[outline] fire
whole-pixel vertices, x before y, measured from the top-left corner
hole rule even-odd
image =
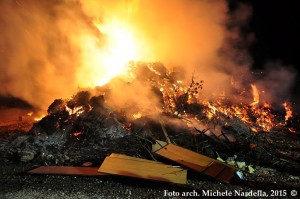
[[[281,123],[276,123],[275,120],[276,115],[273,114],[271,110],[271,105],[267,103],[262,104],[264,105],[259,105],[259,91],[257,87],[253,84],[251,84],[252,91],[253,97],[253,102],[248,105],[244,103],[233,104],[229,104],[223,101],[222,98],[217,99],[213,102],[210,103],[204,100],[202,103],[207,106],[206,114],[207,118],[211,119],[214,117],[221,119],[220,114],[228,117],[232,119],[237,118],[247,125],[250,125],[250,129],[254,132],[258,132],[262,130],[268,132],[274,127],[282,125]],[[285,119],[292,117],[291,110],[287,104],[285,104],[287,114]]]
[[[34,118],[34,121],[38,122],[39,121],[45,117],[47,115],[44,115]]]
[[[84,133],[80,132],[74,132],[72,135],[76,137]]]
[[[210,119],[215,115],[218,110],[215,106],[212,105],[208,102],[207,104],[210,109],[211,110],[207,112],[207,117]]]
[[[265,131],[269,131],[274,127],[277,125],[274,122],[275,114],[274,116],[271,112],[271,107],[268,103],[264,103],[264,105],[258,109],[257,108],[254,112],[254,116],[256,116],[256,123]]]
[[[250,129],[250,131],[256,133],[265,132],[269,132],[279,127],[285,126],[283,116],[280,114],[276,115],[276,112],[272,109],[271,104],[260,102],[259,89],[253,84],[250,85],[252,89],[252,100],[231,101],[226,94],[221,92],[209,98],[209,100],[199,93],[202,88],[202,81],[198,82],[193,79],[190,83],[180,80],[172,79],[169,73],[161,75],[156,64],[154,63],[149,63],[142,66],[147,66],[149,70],[145,72],[150,72],[151,74],[149,81],[153,87],[157,88],[162,93],[161,97],[163,101],[163,105],[162,110],[166,113],[176,115],[177,117],[188,118],[199,117],[199,123],[208,124],[219,125],[230,125],[229,119],[230,120],[239,125],[245,124],[246,129]],[[73,103],[64,102],[65,109],[73,119],[74,118],[93,109],[90,105],[77,103],[76,99],[82,99],[82,97],[76,97],[68,99]],[[292,109],[289,103],[285,102],[283,105],[286,111],[285,122],[292,117]],[[140,112],[143,108],[131,113],[131,119],[135,120],[145,116],[145,112]],[[194,102],[202,106],[196,107],[201,113],[198,112],[196,117],[189,109],[189,104],[194,105]],[[124,129],[129,130],[133,129],[130,122],[128,124],[124,124]],[[289,132],[296,132],[295,128],[289,128]],[[74,135],[75,136],[79,135],[77,131]],[[137,62],[136,67],[140,66]]]
[[[285,122],[287,122],[291,117],[292,119],[293,114],[292,109],[290,105],[290,103],[289,105],[286,101],[283,105],[285,109],[286,113],[285,118]]]
[[[119,21],[115,20],[107,24],[103,24],[95,22],[95,25],[101,33],[107,36],[107,56],[103,60],[104,67],[106,67],[106,77],[97,81],[101,84],[108,82],[112,78],[118,75],[127,71],[129,62],[132,61],[138,60],[138,42],[136,41],[133,29],[129,25],[124,22]]]
[[[122,24],[119,22],[112,22],[111,24],[107,24],[107,25],[95,23],[95,25],[101,33],[102,33],[108,36],[108,48],[111,53],[111,57],[108,58],[108,63],[118,64],[117,65],[113,65],[119,69],[120,65],[124,64],[129,61],[137,58],[137,43],[134,39],[133,31],[132,30],[129,26],[129,25]],[[114,58],[118,58],[120,60],[110,60]]]
[[[292,133],[296,133],[296,130],[293,128],[288,128],[288,130]]]
[[[74,115],[75,113],[77,117],[78,116],[80,115],[84,112],[84,108],[82,106],[76,107],[72,109],[67,106],[66,107],[67,112],[68,110],[69,115]]]
[[[259,103],[259,93],[257,87],[253,84],[251,84],[252,91],[253,97],[253,103],[251,103],[251,105],[252,107],[256,107]]]
[[[270,104],[261,102],[264,91],[260,91],[258,85],[250,84],[253,97],[247,103],[234,100],[236,104],[232,104],[225,89],[218,94],[213,93],[213,97],[218,96],[220,97],[212,100],[208,95],[209,101],[202,96],[198,96],[196,83],[192,82],[190,88],[183,76],[187,76],[193,71],[206,77],[209,83],[213,83],[219,78],[213,74],[215,70],[214,65],[227,59],[227,57],[215,57],[222,48],[224,39],[228,34],[226,25],[228,17],[222,15],[228,12],[225,1],[220,4],[211,3],[218,6],[213,10],[210,1],[194,1],[202,3],[196,4],[186,4],[181,1],[163,1],[157,2],[132,0],[134,1],[76,1],[78,6],[74,12],[66,8],[67,15],[55,12],[51,9],[51,15],[47,12],[45,16],[51,16],[51,32],[47,34],[50,26],[41,26],[49,20],[42,20],[32,24],[32,29],[28,32],[26,28],[28,24],[23,28],[28,35],[20,35],[21,41],[17,42],[13,39],[14,44],[23,43],[28,45],[23,49],[30,49],[38,44],[29,54],[21,55],[21,59],[28,56],[28,60],[35,60],[27,66],[30,67],[37,63],[42,68],[35,71],[42,71],[43,75],[37,74],[28,85],[34,85],[38,82],[47,90],[54,90],[55,94],[67,95],[66,91],[73,92],[77,85],[81,88],[101,86],[111,81],[114,77],[128,73],[133,62],[136,66],[139,61],[160,61],[166,63],[170,63],[172,67],[179,68],[172,72],[161,70],[153,64],[147,64],[153,83],[153,87],[159,89],[163,103],[162,110],[180,117],[184,114],[188,103],[202,103],[201,109],[196,105],[197,110],[204,111],[206,118],[211,119],[224,117],[234,119],[238,119],[249,126],[254,132],[269,131],[277,125]],[[65,108],[72,119],[92,109],[76,104]],[[294,115],[288,102],[283,104],[286,111],[285,124]],[[138,111],[131,115],[135,119],[142,118],[145,114]],[[71,51],[65,54],[65,45],[61,46],[55,42],[67,41],[67,48]],[[28,37],[36,40],[37,35],[40,42],[32,42],[24,39]],[[45,44],[40,41],[49,38],[55,44],[51,46],[48,40]],[[61,48],[62,50],[53,55],[53,61],[48,59],[52,53]],[[49,83],[41,81],[40,77],[48,77],[49,73]],[[243,88],[240,93],[241,99],[248,89]],[[69,55],[76,56],[75,61],[69,59]],[[44,116],[35,118],[35,122],[41,120]],[[55,40],[56,34],[64,37]],[[206,73],[206,68],[212,68],[211,72]],[[229,79],[226,73],[226,78],[221,75],[220,79]],[[27,63],[26,60],[20,59],[20,63]],[[56,15],[63,17],[53,20]],[[59,24],[57,32],[55,30],[56,26],[52,25]],[[37,21],[29,16],[29,21]],[[61,56],[56,61],[56,54]],[[234,81],[232,77],[232,84],[239,84]],[[66,88],[59,86],[68,84]],[[58,76],[59,80],[51,78]],[[130,94],[120,90],[120,93]],[[194,68],[196,64],[202,66]],[[83,13],[77,13],[80,9]],[[71,15],[70,19],[64,19]],[[71,19],[74,23],[68,23]],[[140,98],[137,94],[134,98]],[[295,129],[290,128],[291,133]],[[285,122],[281,121],[282,127]],[[183,68],[184,63],[188,65]],[[12,25],[19,25],[17,22]],[[62,88],[59,93],[58,88]],[[33,113],[28,113],[29,117]],[[39,17],[43,18],[44,14]],[[44,50],[46,54],[42,54]]]
[[[142,114],[139,112],[135,114],[133,114],[133,118],[136,119],[138,119],[142,117]]]
[[[103,22],[98,20],[94,20],[93,24],[98,30],[100,34],[99,38],[95,36],[88,35],[84,35],[81,39],[80,45],[82,50],[82,56],[83,58],[82,63],[83,67],[78,73],[78,79],[80,86],[89,87],[101,86],[107,83],[115,77],[127,73],[129,70],[130,63],[141,59],[141,48],[138,46],[142,43],[141,39],[138,40],[137,32],[132,25],[130,25],[126,20],[114,19]]]

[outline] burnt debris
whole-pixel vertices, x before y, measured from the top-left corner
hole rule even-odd
[[[193,79],[185,86],[181,81],[177,81],[175,73],[170,73],[159,63],[148,64],[143,63],[141,68],[137,69],[136,74],[145,74],[137,77],[136,81],[145,81],[151,85],[153,94],[160,99],[161,111],[153,115],[146,115],[128,116],[132,107],[113,109],[106,101],[110,91],[106,88],[106,92],[96,95],[88,91],[80,91],[70,99],[57,99],[49,106],[46,116],[34,123],[32,128],[28,132],[18,131],[11,131],[1,132],[0,152],[2,158],[8,161],[32,163],[36,165],[52,165],[78,166],[90,161],[94,166],[100,166],[105,157],[112,153],[118,153],[151,160],[162,160],[150,151],[156,140],[165,140],[160,121],[164,121],[164,127],[167,132],[172,144],[182,147],[215,159],[220,158],[226,162],[234,156],[234,162],[243,162],[254,167],[261,166],[266,166],[287,172],[299,173],[300,144],[299,139],[299,120],[294,118],[284,122],[284,113],[275,115],[270,107],[264,107],[260,108],[258,104],[255,109],[245,104],[232,104],[225,98],[216,97],[217,102],[201,99],[200,94],[204,82]],[[259,124],[264,124],[269,112],[274,116],[273,122],[278,121],[276,125],[271,126],[268,130]],[[236,110],[245,111],[246,121],[239,115],[234,115]],[[233,113],[227,113],[228,110],[233,110]],[[296,131],[291,133],[291,128]],[[244,170],[247,174],[250,170]]]

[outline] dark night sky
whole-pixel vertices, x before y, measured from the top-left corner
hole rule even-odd
[[[298,66],[299,68],[299,61],[297,56],[297,52],[300,52],[299,45],[299,31],[296,29],[299,29],[299,21],[296,19],[299,17],[300,11],[299,7],[296,4],[297,0],[282,0],[278,1],[258,0],[247,0],[252,3],[253,8],[253,12],[252,19],[250,24],[250,28],[254,31],[256,37],[256,41],[253,46],[252,51],[253,57],[255,61],[255,67],[260,67],[267,60],[274,60],[278,59],[282,60],[283,64]]]
[[[298,72],[298,76],[293,89],[293,94],[296,101],[300,100],[300,68],[299,56],[300,48],[299,35],[300,23],[298,19],[300,14],[300,10],[298,5],[297,0],[280,0],[276,1],[272,0],[241,0],[237,2],[243,2],[252,6],[253,11],[247,29],[247,31],[255,34],[255,41],[252,45],[250,51],[254,62],[252,67],[255,69],[262,69],[265,64],[270,61],[280,61],[284,65],[292,65]],[[231,3],[236,4],[237,0],[232,0]]]

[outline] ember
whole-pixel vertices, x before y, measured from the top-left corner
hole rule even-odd
[[[81,132],[76,132],[72,134],[72,135],[76,137],[81,134],[83,133]]]

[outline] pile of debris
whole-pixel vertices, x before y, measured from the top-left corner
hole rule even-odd
[[[214,116],[208,118],[208,113],[214,110],[211,103],[201,103],[193,100],[200,92],[203,82],[193,80],[185,87],[175,78],[176,74],[168,73],[162,65],[156,64],[142,64],[136,73],[148,74],[136,77],[147,79],[153,87],[153,91],[161,100],[163,112],[154,116],[145,115],[130,119],[126,115],[126,109],[120,110],[112,110],[105,101],[105,95],[101,94],[93,96],[89,91],[80,91],[69,100],[57,99],[48,107],[47,115],[37,122],[33,126],[28,132],[18,131],[10,131],[10,136],[2,137],[0,144],[0,154],[5,161],[30,162],[34,165],[54,166],[32,171],[39,172],[56,172],[57,166],[65,166],[57,173],[63,173],[75,166],[81,168],[81,170],[75,172],[99,175],[98,170],[102,173],[121,174],[126,176],[147,178],[141,170],[145,167],[153,167],[158,173],[153,176],[150,169],[146,175],[150,178],[158,180],[159,172],[174,173],[180,173],[175,179],[173,175],[164,179],[183,184],[186,180],[186,173],[185,168],[189,168],[223,182],[230,182],[233,177],[237,175],[239,170],[245,173],[238,176],[242,178],[253,173],[257,166],[267,166],[294,173],[299,172],[300,147],[297,118],[290,119],[286,125],[276,126],[267,133],[262,130],[254,132],[251,125],[236,116],[229,116],[217,109]],[[82,166],[87,161],[93,166],[92,170],[86,168],[82,170]],[[113,164],[122,164],[125,170],[119,170]],[[172,167],[159,162],[171,163],[167,159],[174,165],[183,167]],[[289,128],[295,129],[297,133],[291,133]],[[53,167],[54,171],[48,169]]]

